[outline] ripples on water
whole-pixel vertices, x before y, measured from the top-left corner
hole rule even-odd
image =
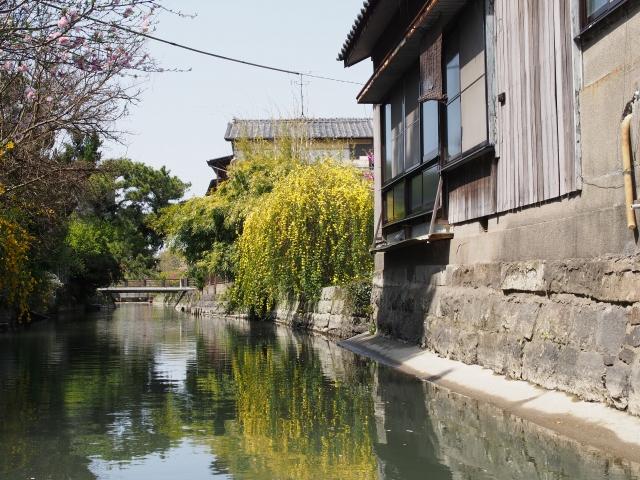
[[[346,352],[322,337],[305,335],[269,324],[215,319],[196,320],[169,310],[130,304],[109,313],[79,321],[37,326],[27,333],[0,336],[0,479],[177,479],[222,478],[255,479],[579,479],[639,479],[638,467],[588,450],[488,405],[452,394]]]

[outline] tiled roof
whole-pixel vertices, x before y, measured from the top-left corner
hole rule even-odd
[[[229,141],[241,138],[258,139],[272,139],[276,137],[291,134],[297,135],[301,134],[313,139],[340,139],[373,138],[373,121],[369,118],[298,118],[296,119],[281,119],[261,120],[235,119],[228,124],[225,139]]]
[[[338,61],[346,61],[350,51],[357,40],[366,24],[369,17],[376,6],[379,2],[379,0],[365,0],[360,12],[355,20],[349,33],[348,34],[346,39],[337,58]]]

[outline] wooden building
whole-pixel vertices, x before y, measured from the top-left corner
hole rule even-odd
[[[381,224],[384,237],[391,241],[424,235],[441,183],[441,216],[453,225],[536,204],[577,192],[581,186],[580,152],[577,101],[580,80],[579,51],[573,38],[580,29],[581,8],[576,0],[541,0],[533,2],[508,0],[405,0],[395,1],[371,0],[366,3],[339,56],[347,67],[370,57],[374,72],[358,96],[358,102],[374,104],[375,112]],[[586,1],[584,15],[593,19],[595,3]]]
[[[358,102],[374,105],[375,259],[372,300],[378,331],[419,344],[443,356],[488,367],[499,373],[607,403],[640,416],[640,339],[640,278],[640,238],[635,227],[639,201],[634,185],[639,173],[638,148],[640,141],[640,51],[637,46],[640,30],[640,0],[366,0],[338,57],[347,67],[369,58],[374,71],[358,95]]]
[[[372,169],[373,147],[373,122],[371,118],[304,118],[256,119],[234,119],[228,123],[224,138],[231,143],[233,154],[208,160],[207,164],[214,170],[215,178],[211,181],[208,191],[215,190],[219,182],[227,178],[227,167],[235,160],[242,157],[243,144],[265,143],[277,146],[280,140],[286,138],[293,141],[302,154],[310,160],[329,158],[339,161],[349,163],[364,170]]]

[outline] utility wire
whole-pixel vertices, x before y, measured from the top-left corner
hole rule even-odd
[[[103,25],[115,28],[125,32],[139,36],[178,48],[218,59],[241,64],[258,68],[299,76],[304,76],[329,81],[349,84],[362,85],[362,83],[319,75],[262,64],[210,52],[168,40],[152,35],[134,30],[115,23],[97,19],[87,15],[80,14],[81,17]],[[44,1],[40,3],[61,11],[65,10],[61,7],[57,6]]]

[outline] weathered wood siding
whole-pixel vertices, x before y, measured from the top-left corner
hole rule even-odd
[[[506,94],[506,103],[496,107],[497,139],[497,211],[506,211],[561,196],[577,189],[575,114],[575,97],[573,65],[571,2],[564,0],[495,0],[496,70],[496,92]]]
[[[446,176],[446,186],[449,202],[447,216],[449,222],[453,224],[490,215],[496,213],[496,184],[495,159],[491,157],[487,157],[470,162],[455,171],[455,174]]]

